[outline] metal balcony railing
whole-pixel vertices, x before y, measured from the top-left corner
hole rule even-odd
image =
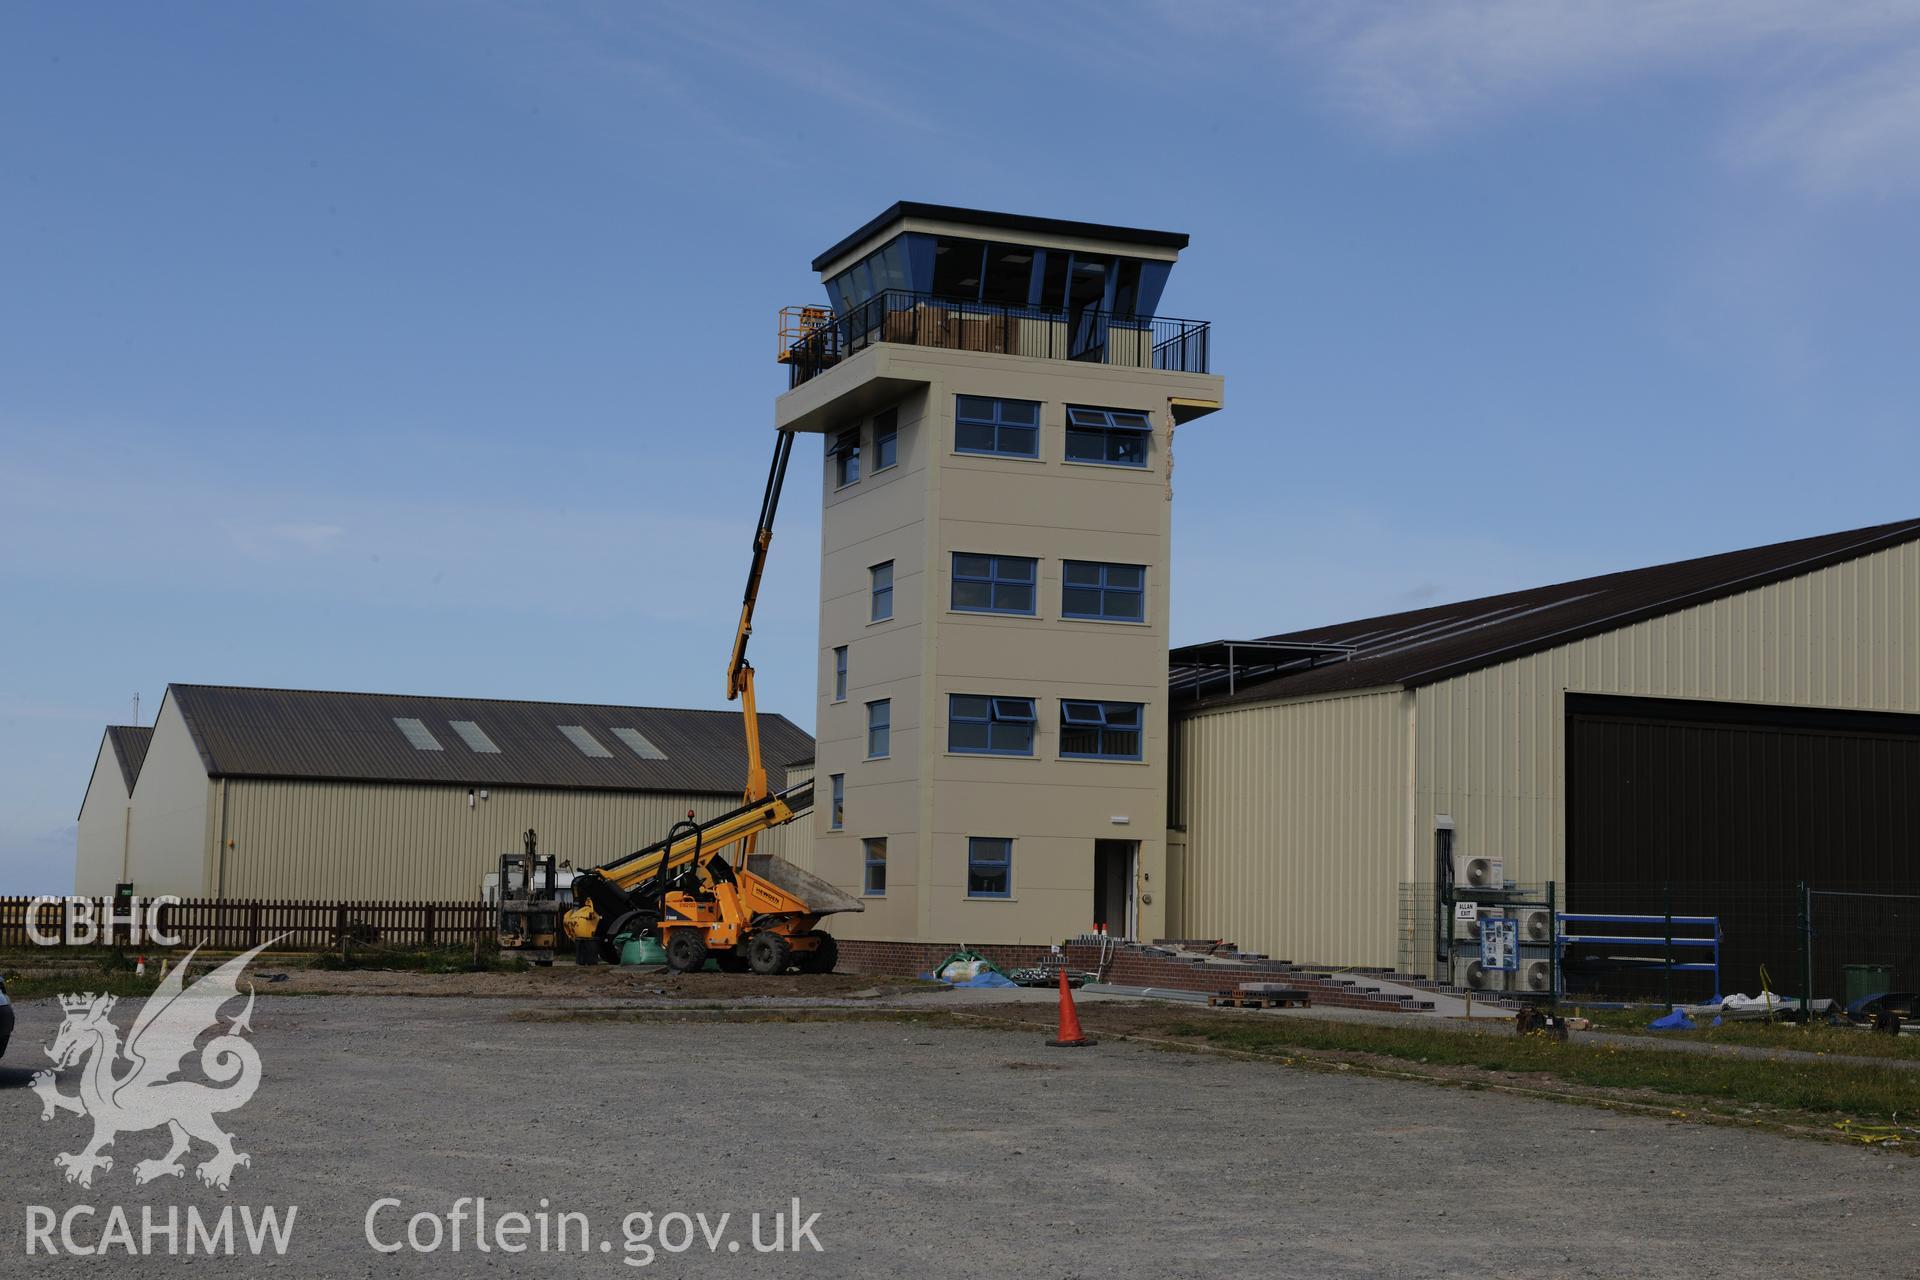
[[[1207,322],[1161,317],[1124,317],[1092,309],[1064,311],[973,302],[899,290],[885,290],[842,314],[815,307],[789,307],[781,315],[779,360],[790,367],[790,386],[798,386],[876,342],[884,342],[1182,372],[1209,373],[1210,326]]]

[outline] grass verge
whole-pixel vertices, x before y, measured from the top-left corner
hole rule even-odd
[[[1470,1069],[1482,1073],[1519,1074],[1588,1088],[1657,1094],[1730,1113],[1773,1111],[1883,1121],[1920,1116],[1920,1074],[1897,1067],[1838,1062],[1784,1061],[1556,1041],[1537,1036],[1467,1035],[1443,1029],[1389,1027],[1287,1018],[1223,1025],[1215,1021],[1179,1023],[1166,1028],[1166,1034],[1265,1056],[1304,1052],[1359,1054],[1420,1065]]]
[[[1920,1060],[1920,1035],[1878,1035],[1860,1027],[1757,1022],[1724,1023],[1719,1027],[1701,1026],[1695,1031],[1654,1032],[1646,1025],[1662,1012],[1658,1009],[1588,1011],[1571,1007],[1569,1011],[1590,1017],[1596,1030],[1642,1035],[1653,1041],[1680,1040],[1744,1047],[1793,1050],[1822,1054]]]

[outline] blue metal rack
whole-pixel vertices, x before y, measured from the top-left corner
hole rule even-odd
[[[1563,912],[1559,914],[1555,943],[1555,978],[1564,984],[1564,956],[1569,944],[1663,948],[1662,956],[1641,961],[1637,957],[1621,967],[1659,971],[1712,973],[1715,998],[1721,993],[1720,948],[1722,933],[1718,916],[1625,915]],[[1586,933],[1566,932],[1567,925],[1658,925],[1664,932],[1652,934]],[[1674,962],[1671,952],[1677,947],[1709,950],[1710,960]],[[1706,935],[1677,935],[1670,932],[1677,926],[1706,929]]]

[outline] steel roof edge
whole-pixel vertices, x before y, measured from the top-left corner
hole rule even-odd
[[[1893,546],[1920,539],[1920,519],[1894,529],[1881,528],[1881,532],[1851,544],[1670,597],[1663,600],[1496,648],[1477,655],[1401,676],[1399,682],[1404,688],[1417,688],[1615,630],[1688,608],[1818,571]]]
[[[324,774],[242,770],[209,776],[228,780],[257,781],[318,782],[360,785],[386,785],[424,787],[460,787],[494,790],[504,790],[665,794],[729,797],[738,804],[741,788],[675,787],[629,785],[623,786],[589,783],[442,780],[374,775]]]
[[[625,711],[655,711],[673,714],[693,714],[738,717],[741,713],[733,708],[709,708],[607,703],[558,699],[521,699],[478,697],[458,694],[428,694],[359,690],[329,690],[286,687],[175,682],[168,685],[169,690],[177,689],[337,698],[341,697],[433,701],[450,701],[537,707],[575,707]],[[761,711],[760,716],[780,719],[797,728],[782,712]]]
[[[980,227],[1074,236],[1181,250],[1189,246],[1190,237],[1184,233],[1121,226],[912,201],[899,201],[814,258],[810,264],[812,271],[823,271],[829,263],[890,225],[914,217]]]
[[[1430,667],[1395,668],[1392,674],[1371,675],[1364,651],[1350,663],[1334,663],[1263,678],[1230,694],[1194,699],[1173,695],[1171,705],[1180,710],[1197,710],[1339,693],[1423,687],[1690,608],[1822,570],[1920,539],[1920,518],[1909,518],[1881,524],[1742,548],[1427,607],[1406,613],[1378,615],[1256,639],[1342,634],[1365,623],[1439,611],[1673,569],[1705,561],[1842,538],[1852,540],[1607,615],[1535,634]],[[1351,683],[1327,682],[1344,673],[1353,673]]]

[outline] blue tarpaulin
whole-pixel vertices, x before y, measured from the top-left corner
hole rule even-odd
[[[1661,1030],[1687,1030],[1696,1029],[1696,1025],[1683,1009],[1675,1008],[1668,1014],[1649,1023],[1650,1029]]]
[[[947,984],[957,988],[1001,988],[1014,987],[1018,985],[995,970],[988,969],[981,972],[973,978]],[[930,973],[920,975],[924,980],[945,981]]]

